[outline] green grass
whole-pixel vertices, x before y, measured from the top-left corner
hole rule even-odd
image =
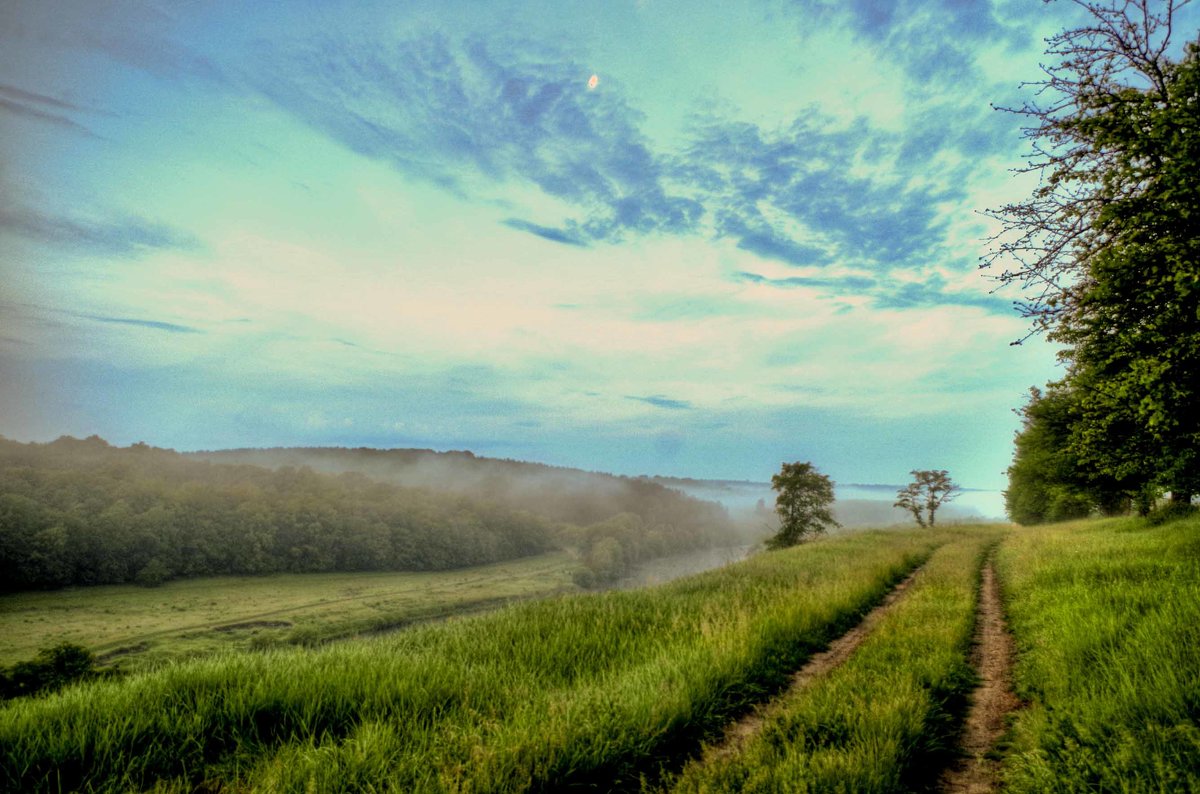
[[[895,531],[851,533],[648,590],[552,598],[383,637],[322,647],[224,655],[165,667],[117,682],[80,685],[48,698],[10,704],[0,712],[0,787],[19,790],[192,790],[199,784],[252,791],[473,791],[554,790],[570,785],[635,785],[638,774],[718,733],[730,716],[779,688],[810,653],[857,621],[894,583],[956,533]]]
[[[952,741],[973,676],[966,661],[981,555],[998,537],[997,563],[1017,651],[1016,688],[1025,702],[1001,751],[1005,786],[1012,792],[1138,792],[1200,790],[1200,519],[1154,527],[1128,519],[1022,529],[975,527],[848,533],[648,590],[553,597],[387,635],[312,648],[280,647],[163,664],[120,680],[84,683],[47,697],[15,701],[0,708],[0,791],[497,791],[638,788],[643,778],[685,791],[899,791],[929,783]],[[900,578],[925,559],[925,569],[849,661],[801,692],[778,699],[762,732],[736,755],[658,780],[751,705],[775,697],[808,655],[857,621]]]
[[[828,791],[879,792],[903,791],[934,778],[946,759],[967,696],[976,681],[968,660],[982,558],[988,546],[997,542],[1003,530],[992,527],[961,530],[959,536],[936,552],[903,595],[846,663],[773,704],[760,730],[734,752],[691,762],[668,788],[678,792],[819,792]]]
[[[64,641],[81,645],[129,671],[175,659],[276,644],[302,643],[389,627],[576,588],[571,579],[579,564],[563,551],[529,558],[448,572],[284,574],[252,577],[223,577],[169,582],[157,588],[118,585],[0,596],[0,666],[31,659],[39,649]]]
[[[1005,785],[1013,792],[1159,792],[1200,790],[1200,583],[1200,520],[1194,519],[1153,527],[1132,519],[1031,528],[1016,532],[1002,548],[999,562],[1018,659],[1015,672],[1017,694],[1030,703],[1016,718],[1005,764]]]

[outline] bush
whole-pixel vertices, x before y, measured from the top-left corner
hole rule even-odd
[[[1164,505],[1152,509],[1147,516],[1147,522],[1153,526],[1157,526],[1193,516],[1200,512],[1195,505],[1178,502],[1169,502]]]
[[[171,572],[166,565],[159,558],[155,557],[139,570],[135,578],[136,583],[145,587],[157,587],[161,585],[171,578]]]
[[[10,698],[57,690],[72,682],[93,677],[97,674],[94,654],[82,646],[67,642],[63,642],[41,650],[33,661],[19,662],[7,670],[0,669],[0,693],[5,698]]]

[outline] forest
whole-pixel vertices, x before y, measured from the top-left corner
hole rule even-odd
[[[290,572],[443,570],[518,558],[562,547],[578,551],[584,564],[580,584],[600,584],[617,578],[639,560],[732,541],[733,525],[724,509],[647,481],[476,458],[468,453],[445,455],[422,451],[370,452],[358,450],[296,451],[294,458],[337,461],[321,470],[282,462],[292,451],[265,451],[258,460],[280,464],[277,468],[232,461],[250,457],[249,452],[204,458],[139,443],[119,448],[94,435],[82,440],[64,436],[48,444],[23,444],[0,437],[0,588],[9,592],[77,585],[135,583],[151,586],[176,578]],[[440,485],[414,476],[407,485],[396,471],[386,478],[370,462],[429,458],[457,465],[438,469]],[[354,467],[360,460],[370,475]]]

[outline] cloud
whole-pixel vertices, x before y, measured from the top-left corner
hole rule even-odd
[[[90,129],[64,115],[34,106],[35,103],[20,100],[39,96],[0,85],[0,109],[17,116],[41,122],[47,123],[92,137],[97,137]],[[51,107],[73,108],[73,106],[47,98],[41,98]]]
[[[737,247],[763,257],[778,260],[797,267],[828,264],[831,260],[829,254],[821,246],[799,243],[783,235],[760,218],[748,219],[730,212],[722,215],[721,234],[735,238]],[[749,223],[755,223],[757,228],[751,228]]]
[[[998,18],[991,0],[893,0],[887,3],[876,0],[853,0],[846,5],[826,5],[825,11],[843,16],[861,37],[875,45],[876,51],[901,64],[909,82],[927,89],[947,81],[965,81],[977,73],[975,54],[981,45],[1001,44],[1008,47],[1020,46],[1027,38],[1027,31],[1019,26],[1005,24]]]
[[[588,243],[573,230],[571,231],[543,226],[515,218],[509,218],[502,221],[503,224],[515,229],[528,232],[548,240],[564,244],[581,247],[586,247]]]
[[[966,306],[980,308],[992,313],[1010,317],[1015,315],[1013,302],[988,294],[945,290],[945,280],[935,276],[923,282],[907,282],[890,288],[886,287],[875,294],[876,304],[879,308],[908,309],[938,306]]]
[[[198,250],[203,244],[191,234],[166,225],[135,217],[127,217],[115,220],[87,220],[47,215],[28,208],[0,206],[0,231],[10,231],[37,242],[70,249],[83,253],[111,256],[132,256],[156,249]]]
[[[200,329],[189,326],[159,321],[131,318],[123,318],[84,314],[79,314],[75,316],[104,323],[135,326],[176,333],[196,334],[205,333]]]
[[[67,111],[82,111],[86,109],[81,106],[45,95],[24,90],[4,83],[0,83],[0,95],[10,100],[35,105],[47,106],[55,109]]]
[[[904,151],[902,135],[874,130],[861,123],[842,130],[815,114],[773,134],[750,124],[712,121],[699,130],[683,171],[707,192],[706,202],[715,217],[715,235],[735,240],[739,248],[797,267],[833,263],[860,264],[884,270],[932,259],[943,238],[939,204],[963,200],[961,181],[949,175],[939,180],[933,178],[933,166]],[[862,164],[885,160],[876,167],[864,168]]]
[[[699,202],[666,188],[663,163],[640,130],[641,116],[624,102],[614,86],[602,91],[586,91],[588,68],[564,54],[525,42],[506,42],[469,38],[457,43],[438,33],[396,42],[368,39],[351,41],[327,37],[313,39],[296,52],[266,46],[247,79],[282,110],[361,155],[388,163],[398,171],[473,197],[487,196],[503,183],[520,179],[581,213],[561,230],[511,218],[505,224],[566,244],[619,240],[628,233],[685,233],[695,229],[704,210]]]
[[[635,396],[629,395],[626,399],[645,403],[655,407],[673,410],[689,410],[694,407],[690,402],[681,400],[673,399],[661,395],[639,396]]]
[[[172,32],[186,23],[187,11],[181,8],[159,9],[148,3],[128,0],[91,0],[84,6],[59,5],[51,3],[9,3],[5,8],[6,37],[20,46],[45,52],[80,50],[99,54],[117,63],[125,64],[156,76],[173,80],[187,75],[221,80],[221,73],[210,59],[193,51],[177,39]]]
[[[908,104],[900,128],[884,128],[863,117],[846,122],[812,106],[782,127],[764,127],[710,111],[685,127],[675,150],[657,149],[644,132],[646,118],[626,100],[620,77],[609,78],[594,92],[585,88],[592,67],[553,46],[499,36],[429,32],[398,39],[325,30],[281,43],[259,42],[241,77],[283,112],[348,149],[472,201],[506,208],[498,223],[559,244],[583,248],[638,237],[665,235],[727,240],[753,256],[799,268],[846,268],[880,274],[951,266],[972,269],[974,256],[948,250],[948,228],[958,221],[945,208],[969,204],[972,181],[989,167],[985,160],[1008,142],[1011,121],[988,119],[986,106],[967,96]],[[827,14],[852,14],[863,36],[897,36],[913,27],[882,4],[859,4],[856,12],[825,8]],[[998,21],[966,22],[977,2],[951,4],[928,46],[948,43],[962,21],[967,39],[982,38]],[[871,288],[864,277],[817,279],[807,273],[809,287],[858,292]]]
[[[735,280],[781,288],[795,288],[802,287],[832,289],[840,293],[866,293],[878,285],[877,280],[868,277],[848,275],[844,276],[816,277],[801,276],[778,278],[772,278],[748,271],[739,271],[734,275]]]

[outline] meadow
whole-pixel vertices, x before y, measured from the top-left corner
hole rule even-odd
[[[790,552],[758,556],[740,564],[647,590],[552,598],[365,641],[351,641],[318,648],[230,654],[165,667],[113,683],[81,685],[46,698],[12,703],[0,712],[0,744],[6,752],[0,781],[8,790],[192,790],[200,785],[261,790],[502,791],[557,788],[574,784],[634,785],[642,773],[721,728],[731,715],[779,688],[802,660],[852,624],[894,584],[947,540],[947,533],[863,532],[837,537]]]
[[[986,555],[995,560],[1016,649],[1014,684],[1022,702],[996,752],[1007,791],[1172,791],[1200,787],[1200,658],[1200,520],[1155,526],[1133,519],[1020,528],[981,525],[849,532],[645,590],[549,597],[390,634],[311,647],[276,647],[166,663],[116,681],[83,683],[49,696],[12,701],[0,709],[0,789],[15,791],[546,791],[582,788],[623,791],[903,791],[932,786],[953,757],[975,675],[969,663],[980,570]],[[917,575],[845,662],[794,691],[786,685],[807,659],[853,625],[914,569]],[[763,707],[762,728],[726,753],[706,754],[731,723],[756,706]]]
[[[349,635],[401,627],[412,623],[501,605],[510,601],[577,589],[571,581],[580,564],[567,552],[555,552],[522,559],[444,572],[381,572],[282,574],[266,576],[215,577],[172,581],[151,589],[127,584],[0,595],[0,666],[32,658],[39,649],[62,641],[87,647],[106,665],[134,670],[168,661],[225,651],[261,648],[278,644],[307,644]]]
[[[1016,692],[1028,705],[1017,713],[1003,767],[1006,789],[1014,792],[1155,791],[1200,791],[1200,519],[1194,518],[1154,527],[1139,519],[1078,522],[1016,531],[999,549],[998,564],[1016,647]]]

